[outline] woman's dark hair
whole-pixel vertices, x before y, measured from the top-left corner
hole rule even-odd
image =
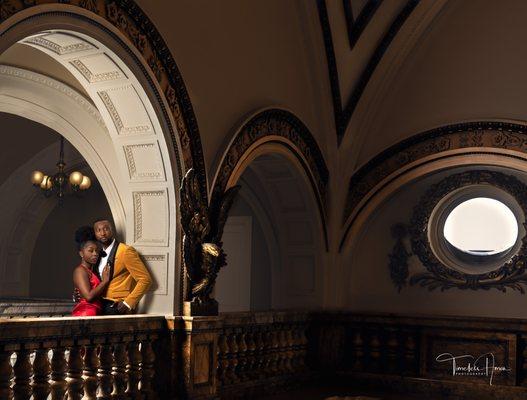
[[[82,250],[86,245],[89,242],[93,242],[97,243],[97,242],[93,228],[89,226],[83,226],[79,228],[78,228],[75,233],[75,241],[77,244],[78,250]]]

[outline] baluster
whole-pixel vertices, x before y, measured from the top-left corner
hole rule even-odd
[[[273,370],[272,372],[273,364],[273,333],[270,329],[272,328],[268,326],[263,334],[264,348],[264,360],[263,373],[264,377],[269,377],[273,376]]]
[[[84,395],[82,400],[97,400],[97,387],[98,385],[97,372],[99,365],[99,360],[97,354],[97,345],[89,343],[84,347],[85,351],[83,359],[84,361],[83,375],[84,383]]]
[[[363,362],[365,353],[364,350],[364,343],[361,330],[357,327],[353,334],[353,370],[358,371],[363,370],[364,366]]]
[[[51,370],[51,367],[49,359],[49,350],[45,343],[41,348],[37,349],[35,353],[35,358],[33,364],[33,382],[32,384],[34,400],[47,400],[48,396],[51,392],[51,388],[49,382]]]
[[[11,400],[13,397],[13,393],[11,387],[12,380],[14,375],[12,366],[11,365],[11,361],[12,351],[5,349],[2,350],[4,351],[0,351],[0,400]]]
[[[381,344],[378,332],[372,331],[370,339],[370,367],[372,371],[378,371],[380,366],[381,350]]]
[[[263,335],[262,331],[259,326],[258,329],[255,333],[255,352],[254,379],[258,379],[262,376],[262,372],[264,368],[265,362],[265,344],[263,339]]]
[[[128,359],[126,349],[126,342],[119,342],[114,345],[114,360],[112,368],[113,386],[112,399],[119,400],[126,398],[125,394],[127,386],[127,380],[126,367],[128,363]]]
[[[141,380],[141,369],[142,357],[141,352],[139,348],[139,343],[136,339],[128,344],[128,363],[126,371],[128,375],[128,386],[127,384],[126,394],[133,400],[142,398],[139,389],[139,384]]]
[[[238,348],[236,340],[236,333],[233,331],[229,332],[227,341],[229,350],[228,351],[228,358],[229,362],[228,371],[228,376],[229,384],[238,383],[238,378],[236,373],[238,361]]]
[[[141,344],[142,364],[141,362],[142,370],[142,375],[140,385],[141,391],[145,396],[146,400],[154,399],[156,398],[154,389],[153,388],[153,379],[155,374],[154,367],[155,356],[152,345],[152,341],[158,337],[154,334],[150,334],[147,339],[142,342]]]
[[[30,360],[31,351],[26,348],[22,348],[17,351],[17,356],[16,361],[13,368],[14,375],[14,379],[13,392],[15,400],[23,400],[28,399],[31,395],[32,389],[30,384],[32,375],[32,366]]]
[[[298,330],[296,326],[292,326],[290,330],[290,334],[288,340],[290,343],[290,351],[291,355],[290,362],[290,366],[292,373],[299,372],[298,355],[299,345],[299,338],[297,332]]]
[[[399,339],[397,331],[392,330],[388,332],[387,349],[388,368],[390,372],[394,373],[399,370],[399,351],[398,353],[399,345]]]
[[[286,350],[285,365],[285,369],[287,373],[294,373],[295,371],[293,366],[294,350],[294,344],[292,332],[293,332],[293,327],[289,325],[285,331],[285,342]]]
[[[278,362],[279,358],[278,349],[279,345],[277,332],[275,327],[271,327],[272,330],[269,333],[269,342],[270,340],[269,348],[270,360],[269,371],[271,376],[277,376],[279,371],[278,368]]]
[[[100,346],[99,362],[99,366],[97,371],[97,375],[99,383],[97,393],[97,400],[106,400],[111,398],[111,394],[113,389],[113,377],[111,373],[112,371],[113,360],[112,345],[109,343],[105,343]]]
[[[253,330],[246,333],[246,342],[247,346],[246,357],[247,362],[246,367],[247,374],[247,379],[253,379],[257,378],[257,374],[255,374],[256,361],[255,354],[256,348],[256,344],[254,338],[255,334]]]
[[[241,331],[237,334],[238,344],[238,361],[237,374],[240,381],[245,381],[247,377],[246,375],[247,369],[247,361],[246,356],[247,347],[245,339],[246,335],[245,331]]]
[[[404,349],[405,367],[405,372],[411,375],[415,373],[416,369],[416,344],[414,336],[410,331],[406,338]]]
[[[279,366],[280,364],[280,373],[285,374],[289,372],[288,357],[289,347],[288,349],[287,334],[287,326],[282,326],[279,332],[279,337],[280,361]]]
[[[525,385],[525,381],[527,377],[527,337],[525,336],[521,336],[521,352],[522,356],[520,364],[521,366],[520,376],[521,378],[522,384]]]
[[[299,331],[299,340],[300,344],[299,353],[299,367],[300,371],[305,371],[307,368],[306,361],[307,351],[307,347],[308,341],[306,335],[306,326],[301,325]]]
[[[284,362],[283,353],[283,339],[282,334],[283,336],[283,331],[280,326],[275,332],[276,348],[275,354],[276,366],[276,373],[277,375],[281,375],[283,371],[283,360]]]
[[[225,386],[227,382],[227,375],[229,362],[228,359],[228,348],[227,339],[225,333],[221,333],[218,339],[218,374],[217,374],[220,386]]]
[[[68,395],[68,400],[80,400],[83,395],[83,385],[84,381],[82,377],[83,366],[83,362],[81,354],[81,349],[82,347],[78,344],[74,344],[69,348],[67,377],[68,387],[67,391]]]
[[[65,349],[61,346],[59,346],[55,348],[54,347],[53,351],[51,363],[51,396],[52,400],[64,400],[67,389],[68,384],[66,380],[67,364],[65,357]]]

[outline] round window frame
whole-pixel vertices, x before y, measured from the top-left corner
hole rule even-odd
[[[504,291],[509,287],[524,292],[522,285],[527,283],[527,266],[524,262],[527,258],[526,218],[527,212],[527,185],[512,175],[493,170],[479,169],[452,174],[429,188],[414,209],[409,229],[413,254],[419,258],[426,271],[412,276],[410,280],[410,284],[419,284],[432,290],[436,288],[443,290],[455,287],[462,289],[487,289],[494,288]],[[450,251],[442,240],[447,241],[442,232],[448,212],[466,199],[476,197],[475,193],[481,193],[489,189],[486,196],[497,199],[507,205],[515,215],[518,223],[518,239],[513,247],[497,257],[491,257],[492,261],[482,269],[480,263],[477,268],[460,263],[454,252]]]
[[[522,243],[522,239],[526,234],[526,229],[520,221],[525,221],[525,216],[519,203],[509,192],[488,183],[486,184],[474,184],[462,187],[443,197],[432,211],[430,216],[428,230],[428,238],[435,256],[447,267],[469,274],[478,274],[491,272],[500,267],[520,249]],[[456,207],[468,200],[482,197],[497,200],[509,208],[514,215],[518,229],[518,234],[513,245],[504,251],[489,255],[474,255],[463,251],[448,241],[444,234],[444,226],[449,215]]]

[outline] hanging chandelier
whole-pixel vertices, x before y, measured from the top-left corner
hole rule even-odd
[[[70,174],[64,172],[65,165],[64,158],[64,139],[61,135],[60,142],[60,148],[59,161],[57,162],[58,172],[51,176],[47,175],[42,172],[37,170],[32,172],[31,177],[31,183],[36,187],[40,187],[46,197],[50,197],[54,191],[59,199],[59,204],[62,204],[68,186],[73,193],[75,193],[89,189],[91,185],[91,179],[80,172],[75,171]]]

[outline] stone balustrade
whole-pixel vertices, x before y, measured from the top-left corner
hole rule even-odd
[[[527,320],[512,319],[416,316],[330,311],[321,312],[269,311],[246,313],[226,313],[219,316],[194,317],[136,316],[77,318],[0,318],[0,399],[98,399],[212,399],[251,398],[297,387],[307,382],[363,387],[383,387],[390,391],[426,393],[430,390],[453,393],[463,398],[491,398],[495,400],[523,400],[527,393]],[[494,368],[481,373],[453,373],[452,361],[440,362],[442,353],[457,356],[467,355]]]
[[[153,399],[158,398],[155,388],[155,368],[157,343],[166,332],[166,322],[164,317],[150,316],[121,316],[117,317],[73,318],[48,318],[0,319],[0,400],[45,399],[81,399],[85,400],[106,399]]]
[[[223,324],[218,337],[217,356],[218,361],[217,370],[217,376],[219,391],[224,398],[233,397],[232,393],[243,392],[249,396],[261,391],[265,388],[265,392],[271,392],[273,387],[281,386],[285,382],[301,381],[309,371],[306,364],[308,338],[306,337],[308,325],[308,314],[304,312],[271,311],[269,312],[241,313],[229,313],[223,314]]]

